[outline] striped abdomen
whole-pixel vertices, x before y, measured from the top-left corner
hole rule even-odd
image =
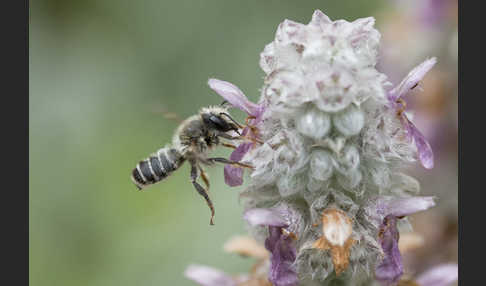
[[[148,186],[158,182],[169,176],[171,173],[180,167],[184,160],[180,153],[174,148],[162,148],[148,158],[144,160],[139,162],[132,172],[132,180],[135,184],[140,190]]]

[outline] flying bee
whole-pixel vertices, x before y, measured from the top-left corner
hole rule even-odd
[[[181,122],[173,137],[172,144],[160,149],[146,159],[139,162],[132,172],[131,179],[140,191],[141,190],[163,180],[180,167],[187,160],[191,166],[190,178],[193,185],[199,194],[204,197],[211,211],[210,225],[214,225],[213,220],[215,212],[212,202],[208,194],[209,180],[201,165],[213,165],[217,162],[225,164],[230,164],[252,169],[252,166],[223,158],[213,157],[215,158],[208,157],[209,151],[219,145],[233,148],[237,148],[232,144],[221,142],[220,137],[231,141],[245,139],[238,130],[244,128],[232,118],[228,112],[226,102],[222,102],[221,106],[213,106],[202,108],[199,113],[188,118]],[[207,188],[207,190],[196,181],[200,175]],[[238,136],[233,136],[230,132],[235,131]]]

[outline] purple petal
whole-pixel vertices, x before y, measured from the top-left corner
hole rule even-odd
[[[297,274],[293,266],[293,263],[296,258],[296,250],[292,242],[292,238],[282,234],[282,227],[269,226],[269,236],[265,242],[265,247],[271,252],[269,277],[269,281],[273,283],[276,286],[294,286],[298,285],[298,279]]]
[[[237,167],[230,165],[225,165],[224,170],[224,180],[227,185],[231,187],[239,186],[243,184],[243,169],[239,167]]]
[[[229,159],[235,161],[240,161],[249,150],[253,147],[254,143],[252,142],[244,142],[246,143],[241,143],[231,154]]]
[[[399,198],[388,196],[380,196],[374,200],[370,203],[369,207],[372,217],[377,220],[381,220],[384,216],[392,215],[398,217],[405,216],[421,211],[425,210],[435,205],[434,197],[430,196],[426,197],[417,197]]]
[[[224,175],[225,183],[231,187],[238,186],[243,184],[243,170],[242,168],[230,165],[226,165],[224,168]],[[231,154],[229,159],[235,161],[240,161],[248,151],[252,148],[253,144],[252,142],[246,142],[239,145]]]
[[[269,235],[265,241],[265,248],[270,251],[271,255],[270,262],[269,280],[276,286],[294,286],[298,285],[298,277],[293,265],[296,258],[296,250],[292,238],[282,233],[282,228],[288,227],[288,223],[282,216],[282,209],[278,208],[269,209],[259,208],[255,208],[245,212],[243,217],[251,225],[265,225],[269,226]]]
[[[236,282],[232,278],[232,277],[228,275],[221,271],[211,267],[200,265],[190,265],[183,274],[190,279],[201,285],[206,286],[237,286]]]
[[[408,118],[406,118],[407,122],[407,129],[409,136],[413,138],[414,141],[417,148],[419,159],[424,168],[429,169],[433,168],[434,164],[434,158],[432,149],[425,137]]]
[[[273,226],[269,226],[269,235],[265,241],[264,246],[265,244],[265,248],[271,252],[273,252],[278,242],[282,236],[282,229],[281,227]]]
[[[254,226],[258,225],[263,226],[287,227],[288,225],[287,221],[282,217],[278,210],[262,208],[255,208],[246,211],[243,216],[243,217],[250,225]]]
[[[232,84],[228,82],[216,79],[209,79],[208,83],[210,87],[227,101],[235,107],[240,109],[244,111],[248,114],[257,117],[263,112],[262,107],[257,104],[251,102],[247,98],[239,88]]]
[[[396,216],[398,217],[410,215],[414,213],[428,209],[435,205],[434,198],[430,196],[428,197],[413,197],[390,200],[387,205],[387,214]]]
[[[418,66],[413,69],[402,81],[401,83],[390,91],[388,95],[388,99],[392,102],[396,102],[396,100],[409,92],[414,86],[418,84],[429,70],[434,66],[437,61],[435,57],[426,60]]]
[[[436,266],[422,274],[415,281],[421,286],[447,286],[455,282],[458,278],[458,264],[444,264],[442,265]]]
[[[382,261],[375,269],[375,275],[376,279],[382,282],[386,285],[391,285],[398,282],[399,279],[403,273],[403,266],[400,252],[398,246],[399,235],[396,224],[397,218],[392,215],[388,215],[384,220],[382,225],[380,227],[380,231],[379,240],[383,251],[385,255]]]

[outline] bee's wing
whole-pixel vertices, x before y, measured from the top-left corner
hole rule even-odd
[[[171,120],[179,124],[180,124],[183,122],[183,118],[178,114],[169,110],[166,106],[161,104],[156,104],[158,105],[152,105],[151,108],[150,108],[153,113],[161,113],[164,118]]]

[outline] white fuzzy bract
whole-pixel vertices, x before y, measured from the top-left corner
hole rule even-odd
[[[352,225],[348,221],[346,217],[340,212],[334,213],[327,213],[323,214],[323,221],[327,222],[323,227],[323,235],[327,240],[330,244],[338,246],[343,246],[344,244],[352,234]]]

